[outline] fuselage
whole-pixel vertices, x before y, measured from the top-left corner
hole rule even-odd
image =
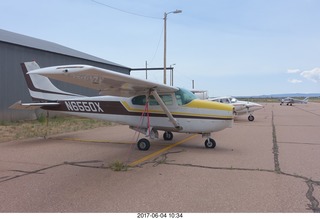
[[[263,106],[257,103],[246,101],[240,101],[233,97],[219,97],[217,98],[210,98],[211,101],[214,101],[227,104],[234,106],[234,110],[236,115],[250,114],[251,113],[262,108],[263,108]]]
[[[151,127],[156,130],[173,131],[189,133],[209,133],[222,130],[233,125],[233,107],[229,105],[205,100],[201,100],[188,96],[183,92],[160,94],[162,100],[169,111],[179,124],[182,129],[177,129],[169,120],[166,114],[156,100],[151,95],[148,100],[145,95],[141,95],[130,97],[102,96],[92,97],[72,98],[72,99],[57,101],[61,104],[54,107],[43,107],[43,109],[58,111],[64,113],[78,116],[105,120],[122,124],[126,124],[133,127],[141,128]],[[149,104],[146,103],[149,99]]]

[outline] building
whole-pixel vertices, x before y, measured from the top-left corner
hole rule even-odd
[[[25,80],[23,76],[20,64],[29,61],[35,61],[42,67],[71,64],[85,64],[94,66],[119,72],[126,74],[130,74],[130,68],[75,50],[63,46],[58,44],[15,33],[0,29],[0,121],[6,120],[10,121],[35,118],[34,112],[25,110],[18,111],[8,109],[12,104],[20,100],[24,102],[30,102],[31,100]],[[96,91],[91,90],[84,88],[75,86],[61,82],[55,82],[56,86],[63,90],[84,95],[97,95]]]

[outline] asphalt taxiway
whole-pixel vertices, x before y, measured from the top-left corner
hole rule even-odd
[[[119,125],[53,136],[48,139],[40,138],[0,143],[0,212],[320,212],[319,204],[320,196],[320,166],[319,162],[320,148],[319,130],[320,126],[320,103],[311,103],[292,106],[281,106],[277,103],[266,103],[264,108],[255,113],[255,122],[248,122],[245,116],[235,119],[234,127],[212,134],[217,143],[216,149],[206,149],[200,135],[174,134],[173,141],[156,140],[151,142],[150,151],[139,151],[134,143],[140,136],[126,126]],[[113,171],[109,166],[118,162],[131,165],[127,171]]]

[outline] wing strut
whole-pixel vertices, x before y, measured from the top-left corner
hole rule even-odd
[[[173,116],[164,103],[160,97],[155,89],[153,89],[152,88],[151,93],[155,98],[165,113],[168,117],[170,121],[174,126],[176,128],[180,130],[182,129],[182,128],[177,121]]]

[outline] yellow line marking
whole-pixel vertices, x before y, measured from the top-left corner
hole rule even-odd
[[[74,141],[81,142],[102,143],[107,143],[122,144],[134,144],[134,142],[122,142],[116,141],[100,140],[91,140],[81,139],[65,138],[54,138],[55,140],[59,140]]]
[[[166,147],[153,153],[146,156],[129,164],[130,165],[127,165],[132,167],[137,165],[151,158],[152,157],[156,156],[170,149],[187,141],[188,141],[198,135],[196,134],[193,135],[185,139],[173,144]]]

